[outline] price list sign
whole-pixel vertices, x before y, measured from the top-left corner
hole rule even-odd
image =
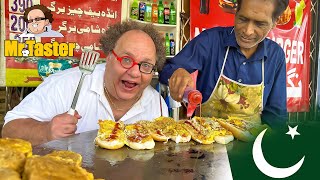
[[[4,84],[1,81],[5,75],[5,86],[12,87],[34,87],[38,85],[42,82],[37,69],[37,60],[43,58],[51,59],[64,58],[74,60],[80,58],[81,53],[84,49],[88,49],[98,51],[103,59],[105,56],[100,48],[99,39],[109,26],[117,22],[121,21],[121,12],[122,0],[102,0],[98,1],[82,0],[73,1],[57,0],[7,0],[1,2],[2,26],[1,38],[2,36],[1,46],[8,46],[12,49],[16,44],[12,43],[14,39],[17,43],[17,51],[9,50],[9,48],[4,48],[1,53],[2,66],[1,68],[0,81],[0,86]],[[62,36],[48,36],[30,35],[30,27],[24,19],[24,14],[26,9],[36,5],[42,5],[48,8],[51,12],[53,19],[50,23],[49,32],[53,32]],[[67,56],[62,56],[61,54],[40,52],[35,49],[31,50],[30,55],[22,53],[20,45],[29,41],[35,43],[41,42],[44,49],[50,42],[53,46],[56,44],[72,46],[72,53],[69,52]],[[46,21],[46,19],[35,19],[31,22]],[[23,48],[30,50],[30,45]],[[33,47],[37,47],[35,44]]]

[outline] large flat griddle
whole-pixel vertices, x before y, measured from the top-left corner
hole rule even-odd
[[[44,155],[56,150],[70,150],[81,154],[83,158],[82,166],[94,174],[95,178],[104,178],[107,180],[122,180],[126,179],[135,180],[148,179],[157,180],[190,180],[198,179],[201,180],[227,180],[232,179],[231,171],[227,153],[226,146],[220,144],[214,143],[210,145],[202,145],[192,141],[188,143],[181,143],[177,144],[172,141],[166,143],[160,142],[156,142],[155,148],[151,150],[133,150],[126,146],[117,150],[108,150],[97,147],[94,143],[94,139],[97,134],[97,129],[59,140],[52,141],[45,144],[34,147],[33,154]]]

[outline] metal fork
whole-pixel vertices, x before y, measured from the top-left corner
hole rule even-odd
[[[100,53],[93,51],[84,51],[83,53],[82,51],[81,58],[79,64],[79,68],[82,74],[75,93],[70,110],[69,109],[68,114],[73,115],[74,115],[75,111],[75,109],[78,99],[79,95],[83,82],[85,76],[91,74],[95,68],[97,59],[99,58],[100,54]]]

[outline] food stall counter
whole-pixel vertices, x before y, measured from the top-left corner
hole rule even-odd
[[[227,180],[232,179],[232,175],[229,162],[226,145],[214,143],[209,145],[203,145],[193,141],[186,143],[176,143],[172,141],[164,142],[156,142],[155,148],[150,150],[133,150],[126,146],[116,150],[109,150],[103,149],[95,145],[94,140],[97,134],[97,130],[82,133],[58,140],[56,140],[33,147],[33,153],[39,155],[44,155],[56,150],[69,150],[81,154],[83,158],[82,167],[93,173],[95,178],[103,178],[107,180],[126,179],[150,179],[157,180],[163,179],[168,180],[172,179],[177,180],[184,179],[204,179]]]

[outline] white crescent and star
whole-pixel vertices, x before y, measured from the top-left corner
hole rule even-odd
[[[252,153],[253,155],[253,159],[256,165],[261,172],[270,177],[275,178],[285,178],[290,176],[297,172],[303,164],[305,156],[303,156],[303,157],[299,162],[292,166],[287,168],[278,168],[273,166],[268,163],[264,157],[263,152],[261,147],[262,139],[267,129],[267,128],[261,132],[256,139],[253,145]],[[295,135],[300,135],[297,131],[297,125],[294,129],[289,126],[289,131],[285,134],[287,134],[291,135],[292,139],[293,139]]]
[[[301,134],[297,132],[297,129],[298,125],[296,126],[293,128],[292,128],[289,126],[288,125],[289,131],[285,134],[291,135],[291,136],[293,140],[295,135],[299,135]]]

